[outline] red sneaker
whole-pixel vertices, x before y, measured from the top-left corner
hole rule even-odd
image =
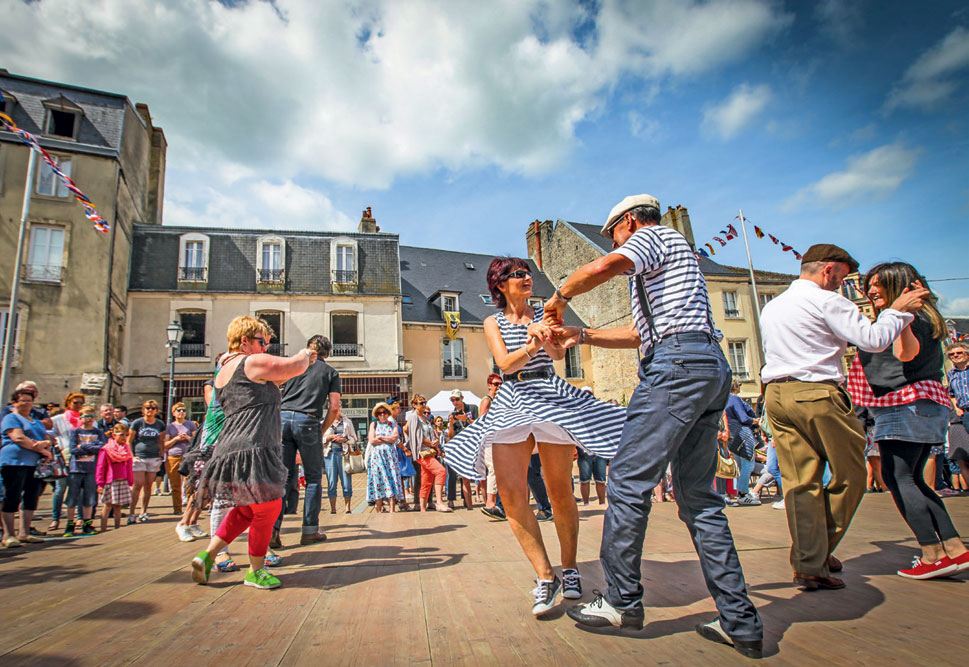
[[[951,563],[957,565],[957,571],[961,572],[969,570],[969,551],[968,551],[955,558],[945,558]]]
[[[897,574],[903,577],[912,579],[923,580],[943,576],[957,572],[960,566],[947,556],[934,563],[924,563],[920,557],[914,557],[912,568],[905,570],[898,570]]]

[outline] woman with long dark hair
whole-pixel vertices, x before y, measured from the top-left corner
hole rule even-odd
[[[625,417],[625,409],[606,404],[560,379],[553,370],[552,361],[564,359],[565,349],[554,342],[552,330],[543,322],[543,307],[529,305],[533,285],[530,266],[525,259],[505,257],[492,260],[487,273],[488,288],[498,312],[484,320],[484,328],[493,358],[503,374],[503,381],[487,413],[467,427],[445,445],[449,465],[462,476],[479,480],[485,477],[484,448],[491,448],[498,489],[510,525],[538,578],[532,614],[541,616],[555,607],[557,594],[573,599],[581,597],[581,580],[576,565],[578,513],[572,486],[573,447],[580,446],[588,452],[611,459],[617,449]],[[538,449],[560,545],[563,580],[554,575],[536,518],[528,503],[527,473],[531,454]]]
[[[874,421],[873,436],[881,452],[883,477],[902,516],[914,533],[922,552],[911,568],[897,570],[900,576],[915,579],[929,579],[969,569],[969,553],[955,529],[942,501],[924,478],[923,471],[932,448],[945,442],[951,404],[941,381],[943,373],[942,341],[946,334],[946,325],[936,306],[936,295],[929,295],[921,309],[890,348],[878,353],[860,352],[849,374],[849,389],[855,402],[867,407]],[[869,270],[864,279],[864,290],[877,312],[887,308],[909,287],[928,287],[927,281],[909,264],[903,262],[882,263]]]

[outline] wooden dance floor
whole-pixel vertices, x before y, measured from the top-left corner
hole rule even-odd
[[[530,616],[532,574],[506,523],[491,521],[476,508],[473,512],[376,514],[362,503],[363,488],[356,488],[355,513],[321,514],[321,524],[330,539],[314,547],[298,546],[299,518],[286,517],[280,590],[262,591],[242,586],[243,573],[214,574],[207,588],[191,583],[189,561],[202,543],[178,543],[168,497],[153,497],[154,518],[150,522],[95,536],[0,551],[0,665],[387,665],[391,664],[462,665],[729,665],[747,662],[731,649],[708,642],[694,633],[693,625],[714,619],[715,608],[705,589],[692,545],[672,503],[655,505],[648,533],[643,568],[647,610],[645,629],[637,633],[581,630],[564,613],[564,603],[545,621]],[[969,576],[922,582],[901,579],[893,572],[911,561],[916,545],[887,494],[867,495],[838,555],[845,563],[846,590],[805,593],[793,588],[788,560],[789,539],[784,512],[765,506],[727,510],[752,596],[764,620],[766,662],[796,665],[965,665],[965,621],[969,616]],[[587,599],[604,584],[597,559],[603,512],[594,502],[581,513],[579,560]],[[969,536],[969,496],[945,500],[960,532]],[[541,528],[553,554],[558,549],[553,523]],[[50,517],[47,493],[35,526],[46,527]],[[245,544],[236,544],[233,553],[240,565],[245,561]]]

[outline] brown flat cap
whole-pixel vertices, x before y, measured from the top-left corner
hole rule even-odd
[[[836,245],[830,244],[814,244],[802,256],[802,264],[810,262],[828,262],[833,261],[842,262],[848,264],[852,273],[858,270],[859,264],[847,251]]]

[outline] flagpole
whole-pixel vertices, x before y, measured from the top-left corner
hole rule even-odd
[[[17,305],[19,294],[20,282],[26,225],[28,219],[31,196],[32,176],[35,170],[36,158],[36,151],[28,147],[29,156],[18,239],[10,297],[2,360],[2,369],[0,369],[0,394],[6,401],[14,352],[14,345],[19,316]]]
[[[760,307],[759,297],[751,256],[745,222],[745,218],[742,209],[739,209],[739,217],[740,221],[747,254],[749,271],[754,297],[754,306],[753,310],[755,318],[755,326],[758,342],[763,354],[763,344],[760,333],[759,313]]]

